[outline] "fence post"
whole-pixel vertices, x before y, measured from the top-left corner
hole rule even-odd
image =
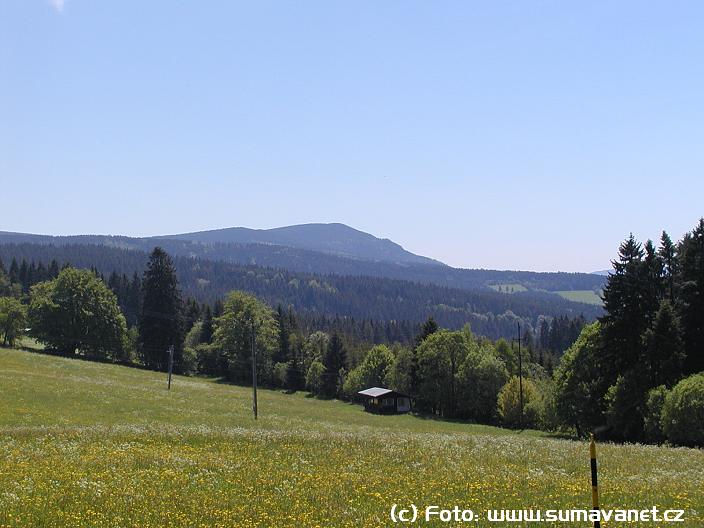
[[[591,464],[591,479],[592,501],[592,510],[598,512],[599,510],[598,485],[597,472],[597,468],[596,447],[593,433],[590,436],[590,445],[589,445]],[[600,520],[594,520],[594,528],[600,528]]]

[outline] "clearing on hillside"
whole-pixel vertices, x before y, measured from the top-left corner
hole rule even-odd
[[[559,291],[553,292],[570,301],[600,306],[604,304],[598,292],[591,290],[568,290],[564,291]]]
[[[478,513],[480,520],[467,526],[514,526],[518,523],[487,523],[486,510],[500,508],[589,509],[590,503],[588,443],[550,438],[533,431],[518,433],[498,428],[424,419],[409,415],[379,416],[363,412],[359,406],[263,390],[259,393],[260,420],[251,419],[251,389],[198,378],[175,377],[170,393],[163,374],[0,348],[0,526],[111,526],[169,527],[338,526],[360,527],[392,525],[389,514],[393,504],[469,508]],[[704,451],[694,449],[604,444],[598,446],[601,501],[604,508],[652,509],[685,509],[685,521],[677,526],[704,526]],[[420,525],[449,526],[435,521]]]

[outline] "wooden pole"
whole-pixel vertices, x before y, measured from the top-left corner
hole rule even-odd
[[[258,416],[257,395],[257,375],[256,354],[256,350],[255,343],[256,339],[255,332],[254,321],[252,318],[251,325],[251,338],[252,374],[253,386],[252,384],[253,392],[253,410],[254,418],[256,421]]]
[[[174,345],[170,346],[170,347],[168,351],[169,355],[168,364],[168,390],[170,390],[172,377],[173,363],[174,349]]]
[[[595,512],[599,510],[598,486],[597,473],[597,468],[596,447],[593,434],[591,434],[589,450],[590,450],[591,474],[592,498],[592,508]],[[600,520],[594,520],[594,528],[600,528]]]
[[[518,342],[518,352],[519,374],[519,395],[520,413],[519,424],[521,428],[523,428],[524,406],[523,390],[522,375],[522,365],[521,342],[521,333],[520,322],[518,322],[517,325],[518,336],[517,334]]]

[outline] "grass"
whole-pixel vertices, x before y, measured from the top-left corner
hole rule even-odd
[[[500,284],[496,284],[490,285],[488,286],[496,291],[499,291],[503,293],[516,293],[528,291],[526,287],[519,283],[504,283]]]
[[[452,507],[459,504],[479,512],[488,508],[588,508],[590,501],[588,444],[551,438],[536,432],[517,433],[493,427],[430,420],[407,415],[382,417],[365,413],[356,405],[260,390],[260,420],[251,419],[251,389],[206,380],[175,377],[172,390],[167,392],[164,374],[0,348],[0,526],[145,526],[351,526],[390,526],[389,511],[393,504]],[[600,492],[604,508],[685,508],[685,527],[704,525],[704,451],[650,446],[600,444]],[[481,521],[470,526],[503,526]]]
[[[601,306],[604,303],[598,293],[592,290],[567,290],[565,291],[557,291],[553,292],[568,300],[588,304]]]

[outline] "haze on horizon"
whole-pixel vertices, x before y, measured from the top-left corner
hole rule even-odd
[[[569,5],[557,3],[484,3],[362,2],[344,5],[323,2],[254,4],[222,2],[182,5],[166,1],[96,3],[83,0],[11,0],[0,4],[0,182],[3,197],[0,230],[52,234],[158,235],[237,226],[263,228],[315,222],[338,222],[401,244],[405,249],[458,267],[550,271],[594,271],[608,268],[621,241],[631,232],[640,239],[657,239],[664,228],[677,240],[703,216],[704,72],[704,4],[689,2],[656,6],[633,2]]]

